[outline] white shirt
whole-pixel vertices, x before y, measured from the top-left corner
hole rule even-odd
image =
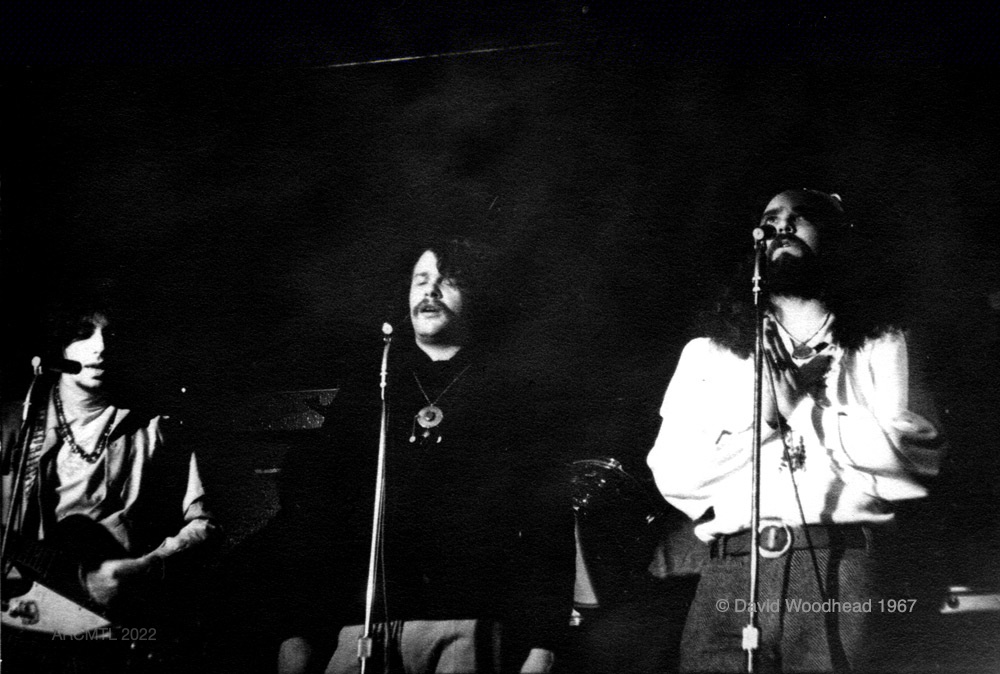
[[[57,480],[55,488],[57,498],[55,519],[60,520],[71,514],[83,514],[95,520],[103,519],[102,507],[107,497],[106,475],[107,471],[106,460],[107,451],[103,451],[91,464],[73,452],[68,443],[63,443],[58,452],[55,464]],[[94,452],[108,424],[114,423],[115,408],[109,407],[89,409],[69,423],[74,438],[85,452]],[[50,402],[48,419],[57,424],[54,404]]]
[[[893,518],[890,501],[924,497],[927,491],[916,478],[936,475],[944,446],[939,433],[928,419],[910,411],[909,368],[906,341],[901,333],[891,333],[866,343],[859,351],[847,352],[834,344],[822,352],[833,357],[823,390],[803,397],[787,421],[789,448],[803,457],[801,465],[792,471],[785,459],[781,435],[764,424],[761,455],[761,516],[779,518],[789,524],[885,522]],[[741,358],[703,337],[686,345],[661,407],[662,427],[647,460],[659,489],[670,503],[697,521],[712,507],[715,516],[696,525],[695,532],[703,541],[750,528],[751,458],[753,407],[753,360]]]

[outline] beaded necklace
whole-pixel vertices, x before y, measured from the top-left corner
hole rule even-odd
[[[77,443],[66,417],[61,397],[57,387],[54,393],[54,399],[57,416],[57,432],[64,442],[70,447],[71,451],[79,456],[90,464],[96,463],[107,447],[113,424],[109,421],[99,437],[93,452],[88,453]]]

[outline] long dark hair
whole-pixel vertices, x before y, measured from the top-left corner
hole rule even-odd
[[[101,393],[104,398],[116,404],[127,402],[133,407],[139,402],[140,393],[134,380],[134,373],[137,365],[132,343],[127,335],[132,332],[132,323],[125,319],[119,287],[110,279],[98,279],[64,291],[56,298],[48,302],[43,315],[42,332],[42,356],[55,359],[61,358],[65,348],[75,341],[90,338],[98,324],[102,325],[105,344],[104,359],[108,366]]]
[[[898,300],[894,301],[893,275],[884,268],[885,261],[878,256],[871,239],[861,234],[845,213],[839,197],[814,190],[793,190],[806,196],[814,208],[813,220],[820,228],[823,243],[822,253],[815,258],[815,292],[835,317],[832,329],[834,341],[847,350],[859,349],[867,340],[903,329]],[[735,281],[722,289],[714,303],[699,315],[696,331],[742,358],[748,358],[753,351],[755,336],[755,311],[749,285],[754,260],[750,257],[739,266]]]
[[[43,317],[42,347],[45,355],[60,357],[64,348],[74,341],[89,337],[96,322],[100,318],[115,327],[120,319],[118,291],[117,284],[110,279],[101,278],[93,281],[80,283],[75,287],[66,289],[47,303]]]

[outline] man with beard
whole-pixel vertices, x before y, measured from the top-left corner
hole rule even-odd
[[[407,264],[409,324],[396,330],[390,350],[386,393],[388,410],[384,513],[374,616],[375,648],[367,671],[448,672],[549,672],[572,609],[574,570],[573,514],[562,466],[546,439],[556,432],[530,385],[514,376],[495,339],[499,329],[488,298],[514,270],[498,264],[481,246],[462,239],[421,249]],[[330,411],[325,428],[338,459],[330,465],[353,482],[352,513],[316,518],[330,506],[319,504],[301,509],[327,537],[335,526],[340,544],[311,564],[337,579],[330,598],[314,595],[316,608],[333,603],[332,610],[314,620],[311,628],[284,640],[279,650],[279,672],[309,672],[325,653],[324,634],[333,635],[336,647],[326,671],[335,674],[358,671],[370,528],[371,495],[375,483],[379,412],[363,401],[377,401],[377,370],[337,393],[347,407]],[[305,490],[329,501],[334,495],[330,479]],[[322,468],[303,476],[316,483]]]
[[[811,190],[788,190],[771,199],[760,222],[775,228],[777,235],[767,248],[760,496],[761,517],[758,613],[761,632],[757,660],[762,670],[795,671],[864,670],[872,661],[872,636],[881,598],[899,599],[886,583],[883,554],[895,520],[893,503],[927,495],[921,480],[937,474],[943,444],[925,396],[917,392],[903,332],[874,310],[872,290],[861,279],[863,270],[839,197]],[[704,336],[686,345],[661,407],[662,427],[647,460],[665,499],[695,520],[695,533],[712,549],[684,630],[681,668],[685,671],[746,671],[742,631],[748,620],[751,502],[755,312],[750,299],[728,297],[708,319]]]

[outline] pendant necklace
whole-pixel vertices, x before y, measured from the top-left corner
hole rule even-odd
[[[77,443],[66,417],[60,394],[56,389],[54,399],[57,416],[57,432],[64,442],[69,445],[72,452],[76,454],[89,464],[94,464],[107,448],[113,424],[109,421],[100,435],[93,452],[88,453]]]
[[[426,440],[431,434],[431,429],[439,425],[443,419],[443,412],[436,404],[445,394],[471,366],[471,362],[449,383],[432,402],[423,387],[415,371],[412,374],[427,404],[414,416],[414,423],[409,440],[410,444],[415,442],[417,437],[416,428],[417,424],[424,429],[420,436]],[[436,442],[441,443],[442,436],[438,433]]]
[[[789,337],[793,344],[792,358],[802,360],[810,358],[818,352],[824,349],[827,345],[824,341],[812,347],[807,344],[819,334],[827,324],[832,313],[828,310],[823,321],[819,326],[806,340],[800,341],[786,328],[776,316],[772,315],[773,318]]]

